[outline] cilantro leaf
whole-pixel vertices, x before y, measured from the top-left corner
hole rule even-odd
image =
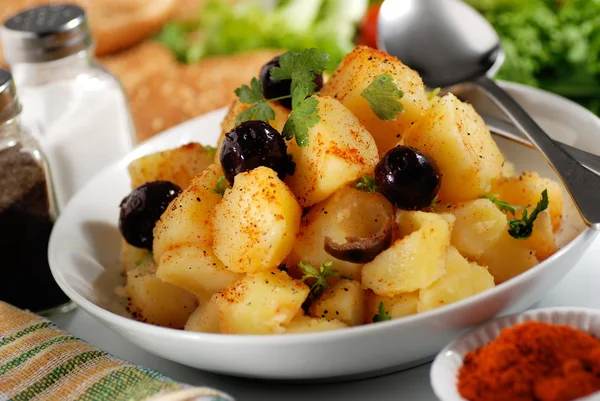
[[[512,213],[514,216],[518,210],[521,210],[526,209],[526,206],[518,206],[512,205],[509,203],[505,201],[503,201],[499,199],[499,195],[491,194],[487,194],[489,195],[484,195],[483,198],[487,199],[494,203],[498,208],[500,211]]]
[[[268,122],[275,119],[275,112],[265,101],[261,101],[238,114],[236,118],[236,124],[240,124],[245,121],[258,120]]]
[[[280,56],[279,62],[280,66],[270,68],[270,76],[272,80],[291,80],[290,94],[291,92],[294,100],[294,92],[299,89],[306,93],[304,97],[311,95],[315,92],[316,84],[313,82],[316,76],[320,74],[327,68],[327,64],[329,60],[329,55],[314,48],[306,49],[302,52],[288,52]]]
[[[216,148],[212,146],[208,145],[203,145],[204,150],[209,156],[214,157],[216,153]]]
[[[292,111],[283,129],[282,134],[286,139],[290,140],[295,137],[296,143],[301,147],[308,145],[308,129],[314,126],[320,121],[320,117],[318,114],[318,101],[315,97],[310,97],[302,100],[298,100],[302,94],[302,90],[297,88],[292,98]]]
[[[391,317],[385,309],[384,303],[382,302],[381,301],[378,307],[378,314],[374,316],[372,320],[374,322],[373,323],[385,321],[393,319]]]
[[[301,281],[312,280],[310,291],[311,296],[316,299],[329,287],[329,283],[326,277],[339,277],[339,273],[334,269],[332,267],[332,262],[325,262],[318,268],[313,267],[310,263],[304,264],[303,262],[299,262],[297,266],[304,274]]]
[[[361,96],[367,100],[371,108],[377,117],[381,120],[388,120],[395,121],[397,115],[403,112],[403,105],[398,101],[403,97],[404,93],[394,82],[392,77],[387,74],[381,74],[373,80],[361,94]]]
[[[357,182],[355,186],[355,188],[365,192],[375,193],[377,190],[376,182],[374,178],[374,177],[367,175],[363,175]]]
[[[431,101],[440,93],[441,89],[441,88],[438,87],[430,91],[426,91],[426,94],[429,101]]]
[[[262,82],[258,79],[254,77],[251,81],[251,86],[245,85],[245,84],[235,90],[236,95],[242,103],[249,104],[255,104],[265,100],[263,93]]]
[[[524,209],[521,219],[512,218],[509,222],[509,234],[514,238],[518,239],[527,238],[531,236],[533,229],[533,224],[539,213],[548,208],[549,204],[547,189],[542,192],[542,197],[529,217],[528,215],[528,211]]]
[[[226,190],[226,189],[230,187],[228,181],[227,183],[226,179],[224,175],[220,177],[219,177],[214,188],[210,191],[215,194],[219,194],[219,195],[223,196]]]

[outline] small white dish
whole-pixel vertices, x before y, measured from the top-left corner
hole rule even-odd
[[[437,397],[442,401],[469,401],[459,395],[457,385],[457,378],[465,356],[469,352],[485,345],[496,339],[502,330],[529,321],[534,321],[557,325],[566,325],[600,338],[600,310],[581,308],[568,308],[552,308],[532,310],[522,313],[501,317],[490,321],[464,335],[449,345],[440,352],[435,359],[430,372],[432,386]],[[600,401],[600,391],[586,397],[578,399],[578,401]]]
[[[538,301],[573,268],[597,235],[596,231],[585,229],[566,194],[567,214],[561,250],[547,260],[516,278],[466,300],[424,313],[396,320],[324,333],[261,336],[255,335],[225,335],[188,332],[154,326],[131,319],[118,303],[114,288],[122,283],[119,260],[121,240],[117,227],[120,200],[131,190],[127,167],[130,161],[144,154],[175,147],[191,141],[198,141],[204,144],[216,144],[225,110],[219,110],[176,127],[144,143],[124,159],[102,171],[72,199],[56,223],[49,246],[49,261],[55,279],[68,296],[100,322],[149,352],[182,364],[218,373],[265,379],[318,380],[345,379],[372,376],[408,368],[430,360],[447,343],[469,329],[496,316],[522,312]],[[559,141],[600,154],[600,119],[581,107],[563,98],[525,86],[503,83],[504,87]],[[500,148],[519,169],[534,170],[544,176],[559,180],[539,153],[510,141],[496,138]],[[472,97],[471,102],[484,113],[500,116],[483,98]]]

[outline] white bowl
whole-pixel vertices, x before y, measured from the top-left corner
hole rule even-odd
[[[465,356],[469,352],[485,345],[497,338],[502,330],[523,322],[534,321],[559,325],[566,325],[590,334],[596,337],[600,337],[600,311],[586,308],[549,308],[528,311],[523,313],[497,318],[469,332],[442,350],[435,359],[431,369],[431,381],[435,394],[442,401],[468,401],[460,395],[457,388],[457,377]],[[600,392],[578,399],[584,401],[600,400]]]
[[[144,154],[176,146],[191,141],[215,145],[225,111],[219,110],[170,130],[143,144],[126,158],[102,171],[70,202],[56,223],[49,246],[49,261],[56,281],[70,298],[101,322],[132,342],[152,353],[183,364],[219,373],[266,379],[327,379],[371,376],[410,367],[430,360],[448,342],[471,327],[498,315],[524,311],[537,301],[571,270],[595,237],[596,231],[584,230],[552,257],[518,277],[474,297],[425,313],[396,320],[331,332],[297,335],[254,336],[250,335],[222,335],[188,332],[154,326],[129,319],[116,301],[114,287],[121,284],[119,259],[120,241],[117,225],[120,200],[129,193],[129,179],[126,168],[129,161]],[[503,84],[549,132],[564,142],[600,153],[600,120],[581,107],[560,97],[520,85]],[[520,169],[533,169],[548,177],[556,178],[552,170],[538,153],[508,140],[497,139],[501,149]],[[567,218],[565,243],[576,235],[572,227],[582,227],[582,221],[570,206],[571,213]],[[494,111],[475,97],[471,100],[490,114]]]

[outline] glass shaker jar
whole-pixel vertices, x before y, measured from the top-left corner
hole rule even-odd
[[[48,263],[47,251],[50,234],[57,212],[52,185],[46,162],[36,140],[21,127],[19,116],[21,109],[10,73],[0,68],[0,254],[2,258],[0,265],[0,299],[15,306],[43,314],[52,314],[72,309],[74,305],[60,289],[52,277]]]
[[[63,206],[87,181],[103,167],[127,154],[135,144],[135,136],[128,103],[120,82],[100,65],[93,56],[93,42],[85,12],[79,7],[72,5],[48,5],[25,10],[4,22],[1,32],[4,56],[10,66],[24,111],[22,118],[23,124],[38,138],[51,166],[59,207]]]

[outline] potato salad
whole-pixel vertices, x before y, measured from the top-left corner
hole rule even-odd
[[[530,171],[518,172],[504,157],[479,114],[452,94],[426,90],[419,74],[392,56],[361,45],[347,55],[329,79],[322,78],[329,56],[314,49],[282,54],[265,64],[256,78],[236,90],[237,100],[229,107],[216,148],[195,143],[142,157],[128,165],[133,189],[120,205],[119,227],[123,237],[122,261],[125,284],[123,290],[131,317],[151,324],[206,333],[239,334],[281,334],[326,331],[402,318],[442,307],[485,291],[524,272],[556,252],[555,234],[561,226],[563,203],[561,186]]]

